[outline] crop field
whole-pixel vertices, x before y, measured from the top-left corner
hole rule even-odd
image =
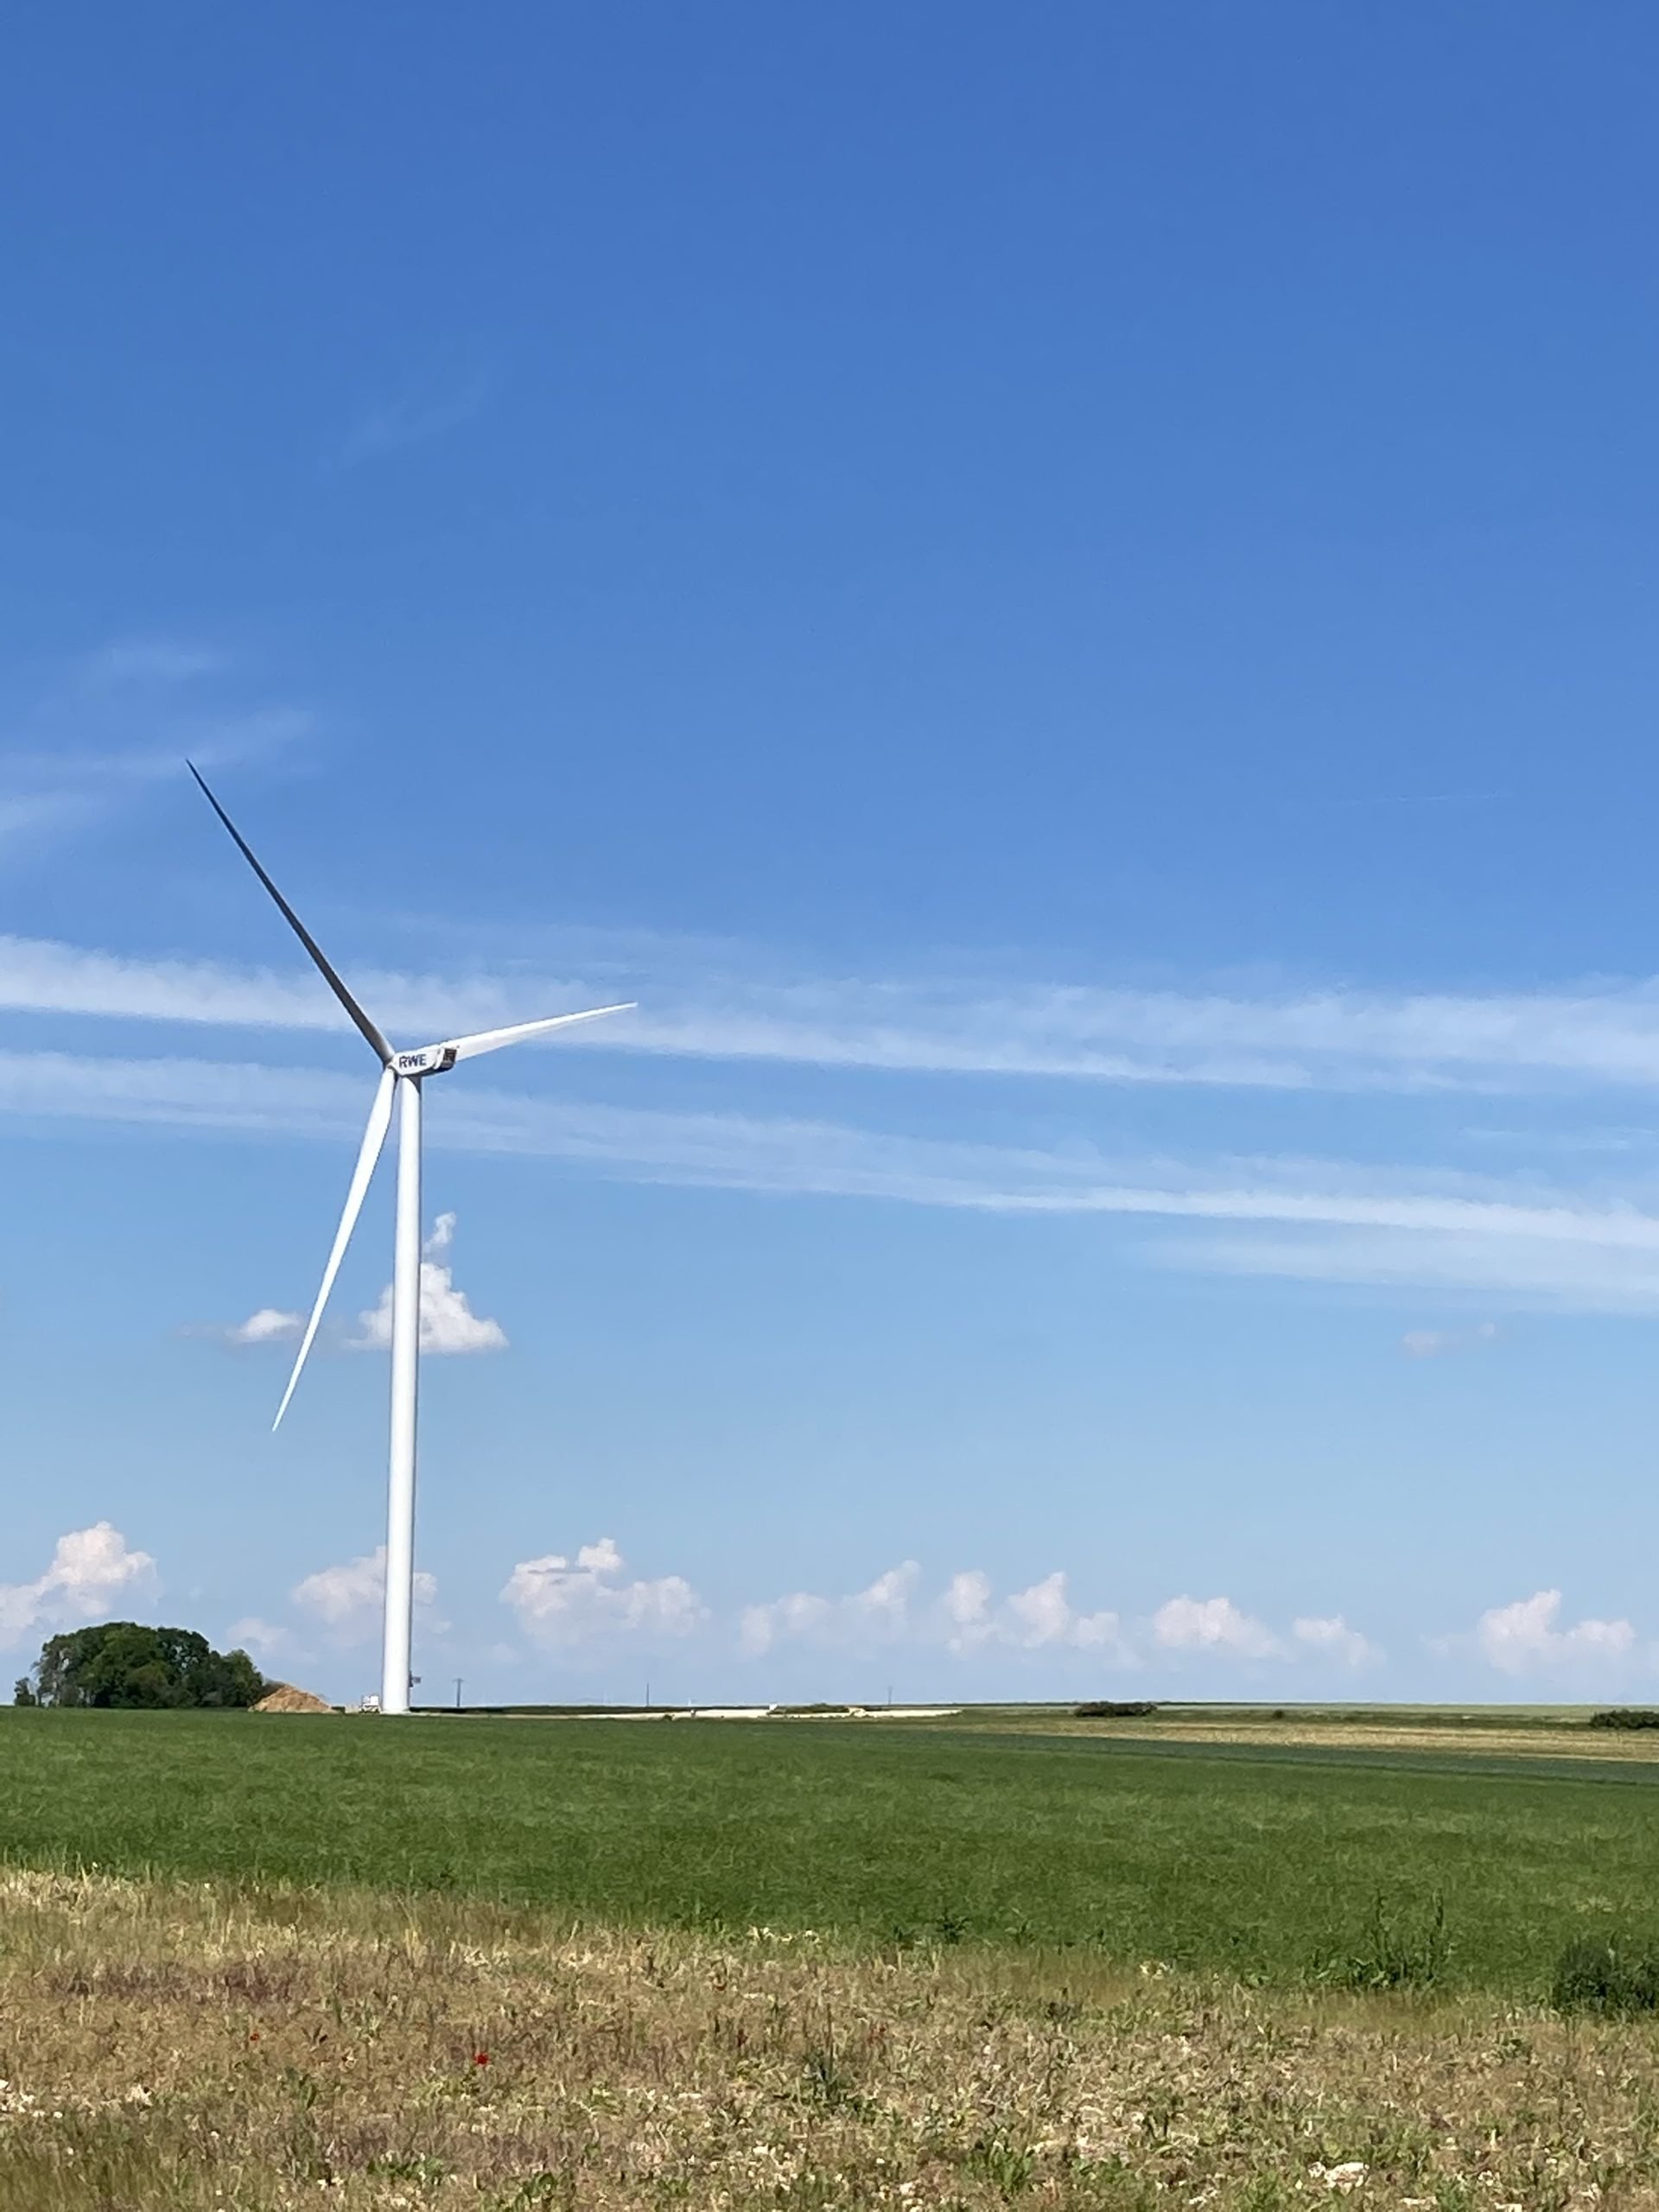
[[[1634,1958],[1659,1937],[1659,1765],[1382,1745],[1141,1741],[994,1726],[321,1719],[0,1712],[0,2212],[293,2212],[302,2204],[528,2212],[530,2207],[1133,2207],[1168,2200],[1263,2212],[1343,2195],[1435,2212],[1659,2205],[1659,2025],[1551,2008],[1557,1961],[1574,1940],[1611,1936]]]
[[[1617,1730],[1590,1726],[1591,1708],[1553,1707],[1469,1709],[1459,1707],[1293,1707],[1165,1706],[1141,1718],[1103,1720],[1080,1718],[1071,1708],[979,1707],[953,1717],[950,1725],[992,1732],[1115,1737],[1127,1741],[1243,1745],[1256,1747],[1306,1745],[1335,1749],[1425,1750],[1607,1762],[1659,1762],[1659,1729]]]
[[[129,1873],[440,1892],[538,1905],[576,1920],[738,1934],[760,1924],[870,1946],[938,1942],[1087,1951],[1134,1967],[1147,1962],[1291,1985],[1432,1974],[1436,1986],[1537,1993],[1568,1941],[1604,1927],[1659,1936],[1659,1764],[1374,1748],[1187,1744],[939,1728],[779,1723],[640,1725],[437,1719],[407,1721],[5,1711],[0,1714],[0,1859]]]

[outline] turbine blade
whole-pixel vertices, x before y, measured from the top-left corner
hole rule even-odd
[[[448,1040],[436,1049],[453,1055],[457,1061],[474,1057],[563,1027],[634,1009],[636,1002],[623,1002],[482,1032]]]
[[[378,1085],[338,1229],[309,1319],[285,1390],[273,1424],[273,1432],[279,1426],[295,1391],[375,1169],[390,1124],[393,1096],[398,1078],[389,1067],[384,1070]]]
[[[219,818],[302,943],[338,1001],[385,1066],[393,1055],[388,1041],[352,995],[313,937],[270,876],[193,763],[186,761],[187,766]]]

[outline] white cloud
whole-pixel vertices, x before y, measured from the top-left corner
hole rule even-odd
[[[1559,1625],[1563,1593],[1552,1589],[1537,1591],[1531,1597],[1484,1612],[1477,1624],[1473,1637],[1478,1651],[1493,1668],[1511,1675],[1610,1666],[1628,1659],[1636,1647],[1636,1631],[1629,1620],[1586,1618],[1565,1628]]]
[[[1167,1601],[1153,1617],[1152,1628],[1155,1643],[1166,1650],[1212,1653],[1236,1658],[1260,1659],[1282,1656],[1284,1646],[1262,1622],[1244,1613],[1224,1595],[1200,1601],[1185,1595]]]
[[[1157,1240],[1142,1251],[1159,1266],[1192,1272],[1412,1289],[1478,1292],[1484,1299],[1503,1298],[1510,1306],[1582,1313],[1638,1313],[1659,1310],[1659,1258],[1634,1246],[1624,1249],[1606,1239],[1600,1211],[1564,1205],[1555,1217],[1556,1230],[1584,1230],[1580,1241],[1559,1234],[1536,1237],[1516,1233],[1516,1221],[1470,1217],[1455,1234],[1389,1229],[1376,1234],[1307,1227],[1289,1239],[1268,1235]],[[1620,1218],[1621,1230],[1650,1217],[1627,1208]]]
[[[1299,1618],[1292,1623],[1292,1635],[1296,1643],[1312,1654],[1334,1658],[1356,1669],[1380,1662],[1385,1656],[1381,1649],[1349,1624],[1342,1616]]]
[[[225,1341],[235,1346],[254,1346],[296,1339],[303,1329],[305,1316],[301,1313],[263,1306],[241,1323],[226,1326],[220,1332]]]
[[[493,390],[492,378],[480,367],[463,378],[417,385],[367,411],[353,428],[340,452],[339,467],[353,467],[441,435],[470,420],[484,406]]]
[[[456,1216],[452,1211],[438,1217],[432,1235],[425,1243],[420,1271],[420,1345],[423,1354],[462,1355],[506,1349],[509,1340],[499,1321],[473,1313],[467,1295],[454,1286],[452,1268],[441,1259],[452,1245]],[[393,1287],[388,1283],[375,1306],[359,1315],[362,1334],[347,1341],[354,1350],[385,1350],[391,1346]]]
[[[93,685],[143,683],[160,685],[184,684],[221,671],[225,665],[224,657],[213,649],[173,639],[140,637],[115,640],[92,654],[86,665],[86,680]]]
[[[645,1010],[624,1024],[569,1037],[563,1047],[967,1074],[1051,1076],[1099,1082],[1331,1090],[1500,1091],[1659,1085],[1659,985],[1651,981],[1497,995],[1395,991],[1221,989],[1147,990],[1033,979],[982,981],[944,975],[849,980],[775,974],[763,955],[591,932],[570,933],[564,945],[589,975],[524,976],[519,957],[474,975],[360,974],[359,982],[380,1020],[424,1039],[522,1018],[526,1005],[581,1004],[601,974],[607,993],[642,996]],[[344,1018],[312,977],[213,963],[147,960],[16,938],[0,944],[0,1004],[60,1012],[307,1028],[336,1027]],[[296,734],[266,728],[267,743]]]
[[[990,1645],[1024,1649],[1066,1645],[1109,1650],[1119,1661],[1134,1660],[1118,1615],[1108,1611],[1078,1615],[1069,1604],[1066,1573],[1058,1571],[996,1604],[989,1577],[982,1570],[965,1570],[952,1576],[935,1611],[945,1647],[959,1656]]]
[[[282,1626],[268,1623],[255,1615],[234,1622],[226,1633],[229,1648],[245,1649],[259,1659],[270,1660],[291,1646],[293,1639],[289,1631]]]
[[[1401,1338],[1401,1349],[1409,1357],[1420,1358],[1439,1357],[1447,1353],[1478,1348],[1496,1339],[1499,1333],[1497,1325],[1488,1322],[1466,1330],[1438,1331],[1421,1329],[1408,1331]]]
[[[16,725],[0,757],[0,846],[35,846],[50,833],[88,826],[144,791],[179,785],[186,753],[208,767],[265,757],[306,737],[315,725],[308,711],[285,705],[250,706],[231,700],[224,685],[208,680],[226,674],[226,664],[211,651],[168,639],[118,639],[62,672],[54,689],[14,718]]]
[[[499,1321],[474,1313],[467,1295],[454,1286],[452,1268],[443,1259],[454,1243],[455,1215],[452,1211],[440,1216],[424,1247],[420,1274],[422,1351],[435,1355],[460,1355],[505,1349],[509,1341]],[[301,1312],[266,1306],[235,1325],[196,1327],[190,1333],[213,1336],[233,1346],[243,1347],[298,1340],[307,1318]],[[349,1350],[385,1351],[391,1344],[392,1286],[386,1285],[375,1306],[359,1315],[360,1334],[345,1339]]]
[[[1614,1185],[1564,1189],[1535,1179],[1289,1157],[1123,1157],[1086,1145],[1023,1147],[903,1137],[842,1124],[715,1113],[661,1112],[507,1093],[460,1086],[434,1124],[434,1141],[470,1151],[561,1159],[611,1177],[772,1194],[813,1193],[1003,1213],[1070,1213],[1184,1224],[1178,1233],[1140,1243],[1140,1255],[1185,1270],[1479,1291],[1485,1296],[1583,1312],[1659,1310],[1659,1212],[1631,1201],[1659,1192],[1627,1176]],[[252,1133],[356,1137],[363,1113],[362,1087],[347,1077],[312,1071],[175,1059],[101,1060],[58,1053],[0,1052],[0,1110],[60,1125],[76,1118]],[[435,1257],[428,1259],[429,1344],[433,1350],[493,1349],[499,1326],[473,1313]],[[384,1342],[390,1311],[384,1300],[364,1324],[366,1342]],[[1225,1225],[1226,1235],[1197,1235],[1203,1223]]]
[[[1066,1573],[1058,1570],[999,1599],[983,1570],[959,1571],[929,1599],[919,1565],[906,1560],[855,1592],[835,1597],[801,1590],[741,1609],[736,1622],[739,1649],[756,1660],[795,1645],[858,1656],[899,1647],[945,1651],[961,1658],[999,1653],[1089,1654],[1114,1667],[1139,1668],[1174,1652],[1200,1651],[1239,1661],[1320,1656],[1354,1669],[1380,1662],[1383,1654],[1340,1615],[1301,1617],[1283,1639],[1224,1598],[1172,1599],[1147,1620],[1130,1624],[1115,1611],[1079,1609],[1071,1601]],[[615,1540],[603,1535],[569,1555],[555,1554],[517,1562],[499,1595],[529,1638],[547,1649],[570,1651],[629,1637],[649,1643],[681,1639],[711,1626],[709,1610],[683,1575],[632,1579]],[[307,1578],[292,1593],[296,1605],[345,1643],[378,1629],[384,1594],[384,1550]],[[239,1624],[233,1634],[280,1649],[286,1632],[255,1620]],[[429,1577],[417,1577],[417,1599],[429,1604],[436,1592]]]
[[[744,1610],[740,1621],[740,1647],[750,1656],[760,1656],[789,1642],[805,1642],[819,1647],[867,1650],[903,1641],[942,1646],[959,1656],[988,1647],[1027,1650],[1069,1645],[1111,1650],[1119,1660],[1132,1657],[1115,1613],[1077,1614],[1068,1601],[1065,1573],[1057,1572],[997,1603],[988,1575],[979,1569],[953,1574],[935,1602],[919,1609],[912,1604],[922,1576],[916,1561],[904,1561],[859,1592],[833,1598],[800,1591]]]
[[[1007,1615],[1013,1626],[1012,1640],[1027,1648],[1035,1648],[1065,1640],[1071,1624],[1071,1609],[1066,1596],[1066,1576],[1058,1571],[1025,1590],[1012,1595],[1007,1601]]]
[[[945,1642],[950,1649],[959,1653],[971,1649],[990,1638],[994,1621],[991,1578],[982,1570],[963,1570],[952,1575],[939,1603],[945,1626]]]
[[[254,1027],[283,1030],[333,1030],[346,1026],[345,1014],[313,974],[229,968],[216,962],[168,959],[145,960],[40,940],[0,936],[0,1003],[13,1011],[219,1027]]]
[[[372,1553],[341,1565],[328,1567],[304,1578],[290,1592],[292,1601],[343,1643],[362,1642],[378,1631],[384,1610],[386,1561],[384,1544]],[[437,1584],[431,1573],[417,1571],[413,1577],[416,1605],[429,1608],[436,1601]]]
[[[740,1647],[751,1656],[761,1657],[791,1642],[861,1652],[899,1642],[944,1649],[961,1659],[991,1652],[1090,1651],[1116,1666],[1141,1667],[1172,1654],[1195,1652],[1243,1662],[1319,1656],[1357,1669],[1382,1661],[1382,1652],[1341,1616],[1306,1616],[1294,1621],[1287,1640],[1225,1598],[1173,1598],[1141,1623],[1128,1622],[1115,1610],[1080,1611],[1070,1600],[1067,1574],[1058,1570],[999,1599],[988,1573],[970,1568],[952,1574],[932,1602],[917,1603],[921,1570],[906,1561],[860,1592],[836,1599],[803,1591],[744,1610],[740,1623]]]
[[[916,1562],[907,1560],[878,1576],[866,1589],[834,1600],[802,1592],[743,1609],[738,1634],[741,1649],[752,1656],[761,1656],[783,1641],[808,1641],[817,1644],[863,1646],[889,1643],[905,1636],[909,1627],[909,1603],[921,1571]]]
[[[569,1648],[622,1635],[656,1638],[689,1635],[704,1624],[708,1613],[690,1585],[677,1574],[651,1580],[622,1580],[626,1563],[613,1540],[607,1536],[578,1549],[574,1564],[566,1555],[550,1554],[516,1564],[499,1597],[518,1616],[521,1627],[536,1641],[551,1648]]]
[[[65,1535],[57,1541],[51,1562],[42,1574],[29,1583],[0,1586],[0,1645],[13,1645],[34,1630],[93,1619],[118,1602],[128,1603],[154,1589],[155,1561],[149,1554],[130,1548],[124,1535],[106,1520]]]
[[[1659,1217],[1617,1196],[1560,1191],[1516,1179],[1302,1158],[1250,1155],[1189,1159],[1105,1154],[1088,1144],[1040,1147],[899,1137],[844,1124],[715,1113],[671,1113],[534,1097],[468,1086],[450,1102],[433,1139],[458,1149],[562,1158],[658,1179],[755,1190],[863,1196],[1002,1211],[1079,1212],[1348,1229],[1603,1248],[1659,1265]],[[180,1059],[103,1060],[54,1052],[0,1052],[0,1111],[308,1135],[358,1135],[364,1109],[361,1084],[319,1071]]]

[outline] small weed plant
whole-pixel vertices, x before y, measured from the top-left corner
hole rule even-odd
[[[1444,1897],[1437,1891],[1416,1908],[1391,1900],[1381,1891],[1375,1896],[1361,1939],[1351,1949],[1326,1956],[1318,1963],[1317,1977],[1341,1987],[1361,1991],[1434,1988],[1446,1978],[1451,1950]]]
[[[1550,1993],[1553,2007],[1565,2014],[1591,2014],[1604,2017],[1628,2017],[1659,2012],[1659,1949],[1650,1939],[1605,1936],[1576,1938],[1563,1949],[1556,1965]]]

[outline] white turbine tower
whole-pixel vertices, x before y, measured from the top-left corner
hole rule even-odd
[[[391,1432],[381,1712],[403,1715],[410,1710],[413,1560],[421,1282],[423,1082],[470,1058],[574,1024],[630,1009],[632,1002],[537,1020],[460,1037],[411,1052],[396,1052],[355,999],[192,763],[188,766],[204,795],[334,995],[380,1062],[382,1071],[343,1211],[315,1300],[272,1428],[280,1424],[297,1385],[386,1137],[396,1101],[400,1109],[391,1344]]]

